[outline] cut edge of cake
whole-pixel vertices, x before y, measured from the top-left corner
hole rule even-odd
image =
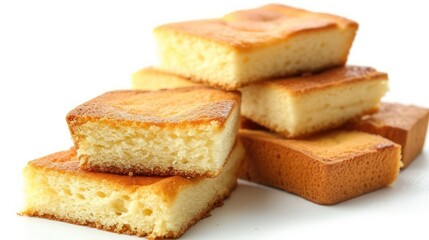
[[[155,28],[154,33],[158,44],[158,52],[161,60],[160,69],[188,78],[195,82],[199,82],[229,90],[234,90],[250,83],[278,77],[316,71],[345,64],[358,27],[356,22],[332,15],[311,12],[286,6],[272,4],[253,9],[238,11],[227,15],[221,19],[215,19],[168,24]]]
[[[236,92],[228,92],[202,87],[183,88],[155,91],[130,91],[110,92],[89,101],[74,109],[68,114],[67,119],[71,134],[81,162],[81,167],[88,170],[124,174],[180,175],[190,177],[200,176],[213,177],[218,175],[233,148],[238,128],[240,107],[240,94]],[[194,92],[202,95],[206,94],[203,90],[210,92],[221,93],[227,95],[228,99],[212,100],[210,96],[206,96],[209,100],[201,99],[195,103],[189,103],[189,109],[177,109],[173,106],[165,107],[166,103],[160,104],[161,112],[154,115],[150,109],[142,114],[134,111],[134,98],[129,104],[127,95],[118,100],[123,94],[153,94],[156,98],[172,96],[179,99],[183,95],[173,95],[177,92],[186,91],[187,102],[192,102],[191,98],[198,97]],[[156,109],[156,103],[150,107]],[[142,101],[138,96],[131,95]],[[156,118],[159,114],[163,118]],[[127,103],[122,105],[123,100]],[[177,99],[172,99],[173,103]]]
[[[253,84],[239,89],[242,93],[242,115],[256,123],[290,138],[300,138],[341,126],[351,119],[378,111],[380,100],[388,90],[388,74],[380,73],[370,67],[345,66],[324,71],[320,73],[298,77],[280,79],[276,80]]]
[[[214,208],[222,205],[222,201],[227,198],[236,186],[237,176],[244,150],[241,143],[237,142],[229,161],[220,175],[215,178],[185,178],[177,176],[165,177],[128,176],[89,172],[79,169],[74,149],[50,155],[30,162],[24,169],[25,182],[26,186],[25,191],[26,196],[25,205],[20,215],[39,217],[62,221],[87,226],[118,233],[142,236],[146,236],[151,239],[160,238],[180,237],[188,229],[201,219],[208,216],[210,211]],[[194,202],[190,206],[190,201]]]

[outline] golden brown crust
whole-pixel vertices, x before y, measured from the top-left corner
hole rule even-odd
[[[204,123],[209,124],[215,122],[220,126],[223,126],[234,108],[240,104],[240,92],[229,92],[202,86],[191,87],[172,89],[165,89],[157,91],[129,90],[124,90],[108,92],[81,105],[69,112],[66,118],[73,135],[73,126],[80,121],[97,120],[108,123],[111,119],[120,121],[123,123],[136,123],[143,126],[147,125],[168,126],[183,126],[191,124],[200,124]]]
[[[51,214],[47,214],[39,213],[36,211],[25,211],[18,214],[31,217],[38,217],[53,220],[61,221],[73,224],[95,228],[102,230],[123,234],[142,236],[149,238],[147,239],[168,238],[178,238],[182,236],[185,232],[199,221],[204,218],[210,216],[210,213],[214,208],[222,206],[225,199],[228,198],[237,185],[235,184],[226,194],[221,196],[212,204],[208,205],[206,209],[202,211],[197,215],[177,232],[169,232],[163,236],[154,236],[150,234],[152,233],[134,231],[127,226],[123,226],[119,229],[117,225],[110,226],[106,226],[102,224],[94,222],[89,222],[89,221],[82,223],[71,219],[61,218]]]
[[[206,177],[210,178],[218,176],[219,172],[207,172],[203,173],[190,170],[185,171],[183,170],[175,169],[171,166],[169,169],[153,168],[146,168],[137,166],[130,168],[125,168],[114,166],[107,166],[91,164],[86,163],[86,164],[81,165],[81,168],[87,171],[94,172],[106,173],[124,175],[128,175],[132,176],[136,175],[155,176],[172,176],[179,175],[177,176],[196,177]]]
[[[178,176],[163,177],[157,176],[137,176],[119,175],[96,172],[92,172],[84,170],[79,167],[79,161],[76,157],[76,152],[73,147],[72,149],[52,154],[29,162],[27,166],[42,169],[45,171],[54,171],[75,176],[79,176],[80,178],[93,179],[99,179],[108,182],[117,186],[129,188],[131,190],[135,189],[139,187],[153,185],[153,186],[163,190],[167,199],[173,200],[182,186],[187,186],[196,184],[205,178],[199,177],[190,179]]]
[[[402,146],[402,161],[405,169],[420,153],[423,148],[428,124],[429,114],[428,110],[414,106],[398,104],[396,103],[382,103],[379,111],[371,115],[366,115],[359,119],[353,120],[346,125],[346,128],[349,129],[361,131],[382,136]]]
[[[326,135],[317,136],[304,140],[293,140],[283,139],[277,135],[259,131],[240,130],[240,137],[246,149],[246,156],[240,174],[240,178],[282,189],[296,194],[316,203],[329,205],[338,203],[360,195],[389,185],[396,179],[400,164],[400,147],[386,139],[377,136],[356,132],[333,132]]]
[[[340,17],[327,14],[311,12],[300,9],[277,4],[270,4],[258,8],[234,12],[226,15],[222,18],[218,19],[202,20],[168,24],[156,28],[154,32],[169,31],[174,31],[179,34],[185,34],[195,36],[227,45],[238,50],[246,50],[273,44],[284,40],[293,35],[310,31],[317,31],[332,28],[337,28],[341,29],[352,28],[356,30],[358,26],[356,22]]]
[[[397,103],[390,103],[382,102],[381,106],[379,111],[371,115],[367,115],[363,117],[357,122],[364,123],[368,123],[375,126],[386,126],[398,128],[405,130],[411,130],[415,125],[417,120],[428,117],[429,113],[429,110],[422,108],[410,105],[405,105]]]
[[[388,76],[386,73],[378,72],[374,68],[349,65],[330,69],[319,73],[311,74],[306,74],[302,76],[279,79],[257,83],[258,84],[270,86],[278,88],[282,88],[293,94],[304,94],[313,91],[315,91],[330,87],[343,85],[356,82],[378,80],[387,80]]]
[[[378,151],[385,148],[398,147],[395,143],[383,138],[366,134],[362,134],[357,132],[345,132],[337,131],[316,135],[309,138],[297,140],[293,139],[285,139],[274,134],[262,131],[240,130],[240,137],[249,137],[275,143],[284,147],[296,150],[297,151],[302,152],[317,161],[324,163],[331,163],[341,161],[369,153],[369,152]]]

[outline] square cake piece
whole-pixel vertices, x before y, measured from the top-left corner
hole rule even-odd
[[[223,171],[215,178],[196,177],[190,179],[178,176],[164,177],[130,176],[91,172],[86,171],[79,168],[79,161],[74,150],[60,152],[29,162],[24,170],[25,184],[25,205],[21,215],[40,217],[93,227],[113,232],[143,236],[150,238],[178,238],[189,228],[203,218],[207,216],[213,208],[220,205],[236,186],[237,176],[241,161],[244,155],[242,144],[238,142],[233,150]]]
[[[405,168],[420,154],[423,148],[428,126],[429,110],[413,106],[394,103],[382,103],[379,111],[371,115],[367,115],[358,120],[350,122],[347,126],[347,128],[379,135],[384,137],[402,146],[402,161]]]
[[[387,74],[378,72],[374,68],[351,66],[345,66],[324,71],[320,73],[298,77],[287,78],[257,83],[241,88],[242,97],[241,114],[254,122],[271,130],[291,138],[301,137],[325,130],[337,127],[356,117],[377,111],[379,107],[380,100],[388,90],[388,79]]]
[[[261,131],[245,130],[240,130],[240,137],[247,152],[240,172],[240,178],[278,188],[298,195],[315,203],[327,205],[335,204],[387,186],[393,183],[397,177],[401,163],[401,147],[393,142],[382,137],[361,132],[354,132],[338,131],[302,140],[284,139],[276,135]]]
[[[205,87],[190,87],[167,90],[153,91],[143,91],[129,90],[108,92],[77,107],[67,115],[67,121],[82,168],[93,171],[126,174],[180,175],[190,177],[199,176],[214,177],[218,175],[226,162],[235,142],[239,122],[240,110],[240,92],[231,92]]]
[[[160,58],[160,68],[168,72],[177,74],[193,80],[226,89],[234,89],[250,83],[271,78],[315,71],[345,64],[358,26],[356,22],[340,17],[328,14],[317,13],[277,4],[271,4],[257,8],[230,13],[219,19],[210,19],[167,24],[158,27],[154,30]]]

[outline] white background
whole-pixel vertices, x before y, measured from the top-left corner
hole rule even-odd
[[[0,233],[13,239],[138,239],[130,237],[52,221],[17,216],[21,203],[21,170],[28,161],[72,146],[65,120],[66,113],[79,104],[109,90],[130,88],[130,74],[144,66],[156,64],[155,47],[151,32],[154,27],[163,23],[182,20],[217,17],[234,10],[256,7],[268,3],[264,1],[164,1],[38,1],[0,1],[0,80],[1,192],[0,217],[2,228]],[[215,210],[210,218],[205,219],[193,227],[184,235],[184,239],[286,239],[307,238],[355,239],[362,238],[429,238],[427,227],[429,220],[429,149],[426,143],[425,152],[407,169],[402,172],[394,186],[333,206],[320,206],[284,192],[254,185],[240,185],[223,207]],[[349,63],[372,66],[390,74],[390,91],[384,100],[420,105],[429,107],[428,85],[429,27],[429,13],[424,1],[339,1],[282,1],[293,6],[345,16],[359,22],[360,27],[349,58]]]

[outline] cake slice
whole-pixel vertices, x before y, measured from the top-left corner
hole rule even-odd
[[[29,162],[24,170],[25,184],[25,206],[21,214],[25,215],[45,218],[98,228],[103,230],[152,238],[178,238],[189,228],[203,218],[207,216],[214,207],[221,205],[223,200],[230,194],[236,185],[238,172],[244,152],[242,145],[238,142],[233,150],[223,171],[216,178],[207,178],[199,177],[190,179],[178,176],[164,177],[130,176],[91,172],[86,171],[79,168],[79,161],[74,150],[60,152]]]
[[[374,68],[351,66],[346,66],[332,69],[316,74],[257,83],[241,88],[242,96],[241,114],[256,123],[290,138],[302,137],[339,126],[351,119],[368,113],[372,113],[378,110],[380,100],[388,90],[388,81],[387,74],[378,72]]]
[[[219,174],[233,148],[236,137],[239,122],[240,102],[240,92],[226,92],[226,91],[203,87],[190,87],[177,89],[154,91],[137,91],[129,90],[108,92],[79,106],[67,114],[67,121],[82,169],[93,171],[126,174],[180,175],[190,177],[199,176],[214,177]]]
[[[340,17],[328,14],[311,12],[300,9],[277,4],[270,4],[258,8],[234,12],[217,19],[200,20],[168,24],[157,27],[154,31],[157,43],[160,60],[160,68],[165,71],[183,76],[193,80],[226,89],[234,89],[252,82],[283,76],[314,71],[345,64],[358,26],[356,22]]]
[[[394,103],[382,103],[379,111],[371,115],[367,115],[355,121],[352,121],[346,126],[350,129],[376,134],[384,137],[402,146],[402,161],[405,168],[421,153],[425,140],[428,124],[429,110],[413,106]]]
[[[248,130],[240,130],[240,137],[246,150],[246,154],[239,177],[254,182],[271,186],[296,194],[315,203],[329,205],[338,203],[387,186],[393,183],[397,177],[401,163],[401,150],[400,146],[382,137],[360,132],[354,132],[338,131],[302,140],[284,139],[276,135],[267,132]]]

